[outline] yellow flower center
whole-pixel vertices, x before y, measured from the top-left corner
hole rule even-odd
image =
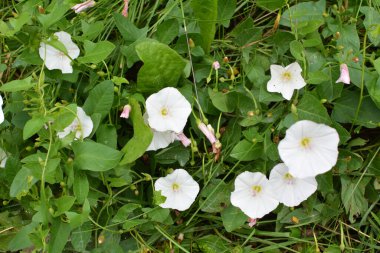
[[[300,143],[303,148],[309,148],[310,146],[310,138],[306,137],[302,139]]]
[[[162,108],[164,109],[161,109],[161,112],[162,116],[166,116],[168,114],[168,110],[166,108]]]
[[[287,71],[285,71],[282,75],[282,79],[286,81],[289,81],[292,77],[291,73]]]
[[[179,184],[175,183],[173,183],[172,186],[172,190],[176,192],[177,191],[178,191],[180,187]]]
[[[293,178],[293,177],[290,173],[286,173],[284,176],[284,178],[288,180],[292,180]]]
[[[254,185],[253,187],[252,185],[252,190],[253,196],[255,196],[262,191],[262,187],[259,185]]]

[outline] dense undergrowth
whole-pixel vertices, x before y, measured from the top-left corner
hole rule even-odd
[[[29,252],[337,252],[379,252],[380,248],[380,153],[380,4],[378,0],[328,1],[242,0],[96,1],[95,5],[76,13],[71,8],[81,1],[69,0],[3,0],[0,4],[0,77],[4,119],[0,126],[1,165],[0,176],[0,251]],[[236,177],[246,171],[268,176],[276,165],[284,161],[301,161],[298,155],[283,156],[280,145],[296,123],[305,120],[328,126],[339,136],[338,157],[326,171],[315,173],[317,186],[316,191],[299,205],[290,207],[280,204],[263,217],[248,217],[240,206],[230,203]],[[149,146],[156,131],[147,100],[166,87],[176,87],[180,92],[178,99],[192,106],[180,131],[173,131],[179,123],[160,131],[173,130],[164,148]],[[156,189],[155,182],[179,168],[185,169],[197,183],[200,191],[183,211],[160,207],[167,199]],[[303,69],[300,78],[307,84],[292,91],[289,98],[281,92],[271,92],[268,83],[276,74],[271,65],[287,66],[295,62]],[[275,80],[291,80],[296,74],[286,72]],[[322,155],[312,162],[311,167],[325,163]],[[304,138],[301,143],[307,148],[309,139]],[[159,112],[165,117],[168,112],[166,107]],[[60,36],[71,36],[72,43]],[[254,187],[254,193],[260,193],[261,188]],[[172,184],[173,191],[181,185]],[[151,111],[158,105],[152,102]],[[187,138],[178,135],[182,131]]]

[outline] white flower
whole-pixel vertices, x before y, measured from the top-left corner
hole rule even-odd
[[[5,168],[8,157],[5,151],[1,148],[0,149],[0,168]]]
[[[52,46],[42,42],[40,44],[39,53],[40,57],[44,60],[46,66],[49,70],[56,69],[60,69],[64,73],[72,73],[73,69],[71,65],[71,61],[79,56],[80,52],[79,48],[76,44],[72,42],[70,34],[63,31],[54,33],[54,34],[58,39],[65,47],[67,51],[68,56],[63,52],[57,49]]]
[[[338,80],[337,79],[336,83],[341,82],[346,84],[350,84],[350,77],[348,68],[346,64],[341,64],[340,67],[340,76]]]
[[[279,163],[271,171],[269,179],[269,183],[272,185],[273,191],[278,201],[286,206],[291,207],[298,206],[301,202],[305,200],[314,193],[317,189],[317,182],[314,177],[300,178],[296,178],[289,172],[289,168],[283,163]]]
[[[63,138],[70,134],[71,132],[75,132],[75,139],[82,139],[87,137],[91,134],[93,127],[93,123],[91,119],[84,111],[81,107],[77,107],[77,113],[76,117],[70,125],[65,128],[62,132],[58,132],[57,134],[59,138]]]
[[[260,218],[267,214],[276,208],[279,203],[276,199],[272,191],[271,185],[265,175],[259,172],[250,172],[246,171],[237,176],[235,183],[235,191],[231,193],[231,204],[241,209],[245,214],[253,219]]]
[[[270,92],[280,92],[285,99],[290,100],[292,96],[295,89],[300,89],[306,85],[306,83],[301,75],[302,70],[300,66],[297,62],[295,62],[285,67],[285,68],[279,65],[271,65],[270,68],[271,74],[271,78],[267,84],[267,90]]]
[[[177,133],[181,133],[186,124],[187,119],[191,112],[191,105],[181,93],[177,89],[170,87],[168,87],[161,90],[157,93],[152,94],[146,101],[146,111],[148,115],[148,122],[151,128],[161,132],[166,131],[173,131]]]
[[[96,3],[96,2],[92,0],[87,0],[89,1],[86,1],[82,3],[74,5],[71,9],[75,11],[75,13],[79,13],[89,8],[94,6]]]
[[[147,147],[147,151],[151,151],[152,150],[154,151],[160,149],[165,148],[168,146],[176,140],[176,135],[174,132],[170,131],[166,131],[162,132],[156,131],[153,129],[152,130],[153,134],[153,138],[148,148]]]
[[[3,101],[1,94],[0,97],[0,124],[4,122],[4,114],[2,109]]]
[[[176,169],[170,174],[165,177],[159,178],[155,183],[155,191],[161,191],[161,195],[167,197],[164,203],[159,205],[164,208],[169,208],[176,209],[182,211],[188,209],[195,200],[200,188],[198,184],[185,169]]]
[[[295,177],[302,178],[313,177],[329,170],[337,163],[339,136],[335,129],[323,124],[318,124],[308,120],[303,120],[295,123],[286,131],[286,135],[284,139],[280,141],[278,148],[280,157],[289,169],[290,173]]]

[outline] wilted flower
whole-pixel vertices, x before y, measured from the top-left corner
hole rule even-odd
[[[275,196],[279,202],[284,204],[285,206],[292,207],[298,206],[299,204],[305,200],[314,193],[317,189],[317,182],[314,177],[300,178],[296,178],[289,172],[289,168],[283,163],[279,163],[271,171],[269,179],[269,182],[272,186]]]
[[[130,108],[132,107],[128,104],[124,106],[123,109],[123,110],[120,116],[122,118],[127,118],[125,119],[129,118],[129,115],[132,108]]]
[[[128,17],[128,10],[129,0],[124,0],[124,6],[122,11],[122,15],[125,17]]]
[[[348,68],[346,64],[341,64],[340,67],[340,76],[336,82],[337,83],[341,82],[346,84],[350,84],[350,77]]]
[[[63,138],[70,134],[71,132],[75,132],[75,139],[82,139],[87,137],[91,134],[93,127],[93,123],[90,117],[86,115],[84,111],[81,107],[77,107],[77,113],[76,117],[70,125],[65,128],[62,132],[58,132],[57,134],[59,138]]]
[[[176,135],[176,139],[180,141],[181,141],[181,142],[185,148],[186,147],[189,146],[191,144],[191,140],[183,133],[180,133]]]
[[[270,68],[271,74],[271,78],[267,84],[267,88],[269,92],[280,92],[285,99],[290,100],[292,96],[295,89],[300,89],[306,85],[306,83],[303,78],[301,74],[302,70],[300,66],[297,62],[295,62],[285,67],[278,65],[271,65]]]
[[[5,168],[8,157],[7,153],[1,148],[0,149],[0,168]]]
[[[44,60],[46,66],[49,70],[56,69],[60,69],[64,73],[72,73],[73,69],[71,65],[71,61],[79,56],[80,52],[79,48],[76,44],[72,42],[70,34],[63,31],[54,33],[54,34],[58,39],[65,47],[67,51],[68,55],[52,46],[47,44],[43,42],[40,43],[39,53],[40,57]]]
[[[3,99],[1,95],[0,96],[0,124],[3,123],[4,119],[4,115],[2,107],[3,103]]]
[[[271,186],[268,180],[265,175],[259,172],[250,172],[246,171],[237,176],[235,183],[235,191],[231,193],[231,204],[241,209],[246,215],[255,219],[260,218],[267,214],[276,208],[279,203],[273,194]]]
[[[157,131],[163,132],[166,131],[173,131],[177,133],[181,133],[183,129],[191,112],[191,105],[181,93],[175,88],[171,87],[168,87],[161,90],[157,93],[155,93],[148,97],[146,101],[146,111],[148,115],[148,120],[149,126]]]
[[[71,9],[75,11],[75,13],[79,13],[89,8],[93,7],[96,3],[96,2],[92,0],[87,0],[89,1],[86,1],[82,3],[74,5]]]
[[[167,197],[164,203],[159,205],[164,208],[169,208],[176,209],[182,211],[188,209],[195,200],[200,188],[198,184],[185,169],[176,169],[170,174],[165,177],[161,177],[156,181],[154,185],[156,191],[161,191],[161,195]]]
[[[216,70],[220,69],[220,63],[218,61],[214,61],[212,65],[212,67]]]
[[[207,126],[202,122],[199,121],[198,126],[198,127],[210,142],[212,144],[214,144],[216,142],[216,138],[214,132],[214,130],[210,124],[207,125]]]
[[[253,218],[248,218],[248,226],[250,227],[254,227],[252,226],[256,225],[257,221],[257,219]]]
[[[299,178],[313,177],[329,170],[337,163],[339,136],[336,130],[324,124],[320,124],[307,120],[301,120],[292,125],[286,132],[286,135],[284,139],[280,141],[278,148],[280,156],[288,168],[292,176]]]

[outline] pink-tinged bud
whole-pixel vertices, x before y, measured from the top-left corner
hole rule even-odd
[[[216,141],[216,136],[215,138],[214,132],[211,126],[211,125],[206,126],[203,122],[200,122],[198,125],[198,127],[210,142],[212,144],[214,144]]]
[[[220,67],[220,65],[218,61],[214,61],[212,65],[212,67],[216,70],[218,70]]]
[[[252,226],[256,225],[257,221],[257,219],[252,218],[248,218],[248,226],[250,227],[254,227]]]
[[[348,68],[346,64],[341,64],[340,67],[340,76],[338,80],[337,79],[336,83],[341,82],[346,84],[350,84],[350,79],[349,72]]]
[[[176,135],[177,140],[181,141],[181,142],[185,148],[186,147],[189,146],[191,144],[191,140],[187,137],[186,136],[184,133],[180,133]]]
[[[88,1],[78,4],[77,4],[71,8],[75,13],[79,13],[89,8],[93,7],[96,3],[96,2],[92,0],[88,0]]]
[[[132,108],[131,107],[128,103],[127,105],[125,105],[122,112],[120,116],[122,118],[127,118],[125,119],[129,118],[129,115]]]
[[[124,0],[124,7],[122,11],[122,15],[125,17],[128,17],[128,10],[129,0]]]

